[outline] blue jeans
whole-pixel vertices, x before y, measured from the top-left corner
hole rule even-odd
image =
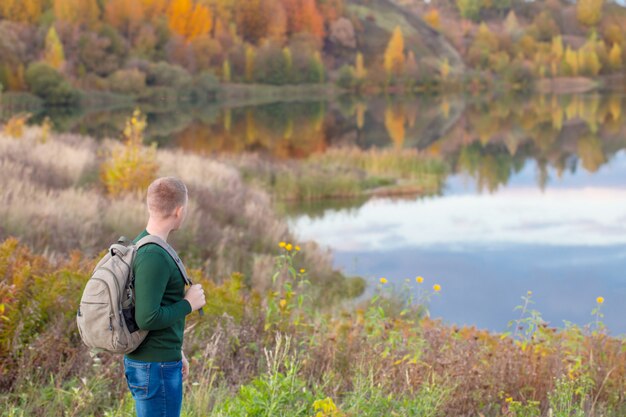
[[[129,389],[135,402],[137,417],[179,417],[181,412],[183,392],[182,383],[182,361],[164,362],[145,362],[124,358],[125,375]]]

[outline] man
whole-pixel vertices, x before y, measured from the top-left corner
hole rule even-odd
[[[189,364],[182,350],[185,316],[205,305],[204,291],[199,284],[192,285],[186,292],[183,278],[175,262],[166,250],[155,244],[148,244],[138,250],[133,266],[135,277],[135,319],[140,329],[150,330],[145,339],[137,349],[124,357],[125,378],[135,402],[138,417],[179,417],[182,405],[182,380],[189,374]],[[166,242],[170,232],[178,230],[185,219],[188,203],[188,193],[185,184],[174,176],[156,179],[149,187],[147,193],[147,204],[149,216],[146,229],[135,238],[134,242],[149,234],[158,236]]]

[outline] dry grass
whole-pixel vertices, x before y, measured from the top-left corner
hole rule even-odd
[[[108,197],[98,178],[99,166],[107,152],[119,142],[111,140],[97,142],[91,138],[72,134],[50,135],[45,142],[40,140],[42,128],[28,127],[20,141],[0,134],[0,237],[17,236],[36,250],[52,256],[62,256],[76,249],[93,256],[121,235],[133,237],[143,229],[147,216],[142,194],[133,193],[118,197]],[[190,208],[187,222],[183,228],[172,236],[174,244],[189,264],[203,268],[204,272],[219,280],[236,271],[244,272],[255,285],[264,289],[276,248],[276,242],[290,238],[287,223],[275,213],[268,194],[243,182],[237,169],[228,163],[175,150],[157,150],[156,161],[159,167],[158,175],[176,175],[187,183],[190,190]],[[322,280],[336,279],[328,255],[310,250],[309,261]]]

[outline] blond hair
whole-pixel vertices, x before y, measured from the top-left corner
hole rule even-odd
[[[169,217],[173,213],[175,209],[186,204],[188,193],[186,185],[179,179],[175,177],[162,177],[153,181],[148,188],[147,193],[147,205],[150,213],[165,218]]]

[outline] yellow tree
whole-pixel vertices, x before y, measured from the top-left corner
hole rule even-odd
[[[609,64],[612,69],[616,70],[621,68],[623,63],[622,60],[622,50],[619,44],[618,43],[614,43],[609,53]]]
[[[127,119],[124,131],[125,144],[116,146],[101,167],[101,178],[110,195],[117,195],[132,192],[142,193],[155,178],[159,168],[156,158],[156,147],[147,148],[143,147],[143,136],[147,125],[145,117],[137,108],[131,118]]]
[[[579,70],[578,57],[577,53],[574,51],[568,46],[566,49],[565,54],[565,65],[566,63],[568,70],[569,68],[569,74],[574,76],[578,75]]]
[[[557,36],[552,38],[551,51],[552,57],[555,59],[560,61],[563,57],[564,50],[562,38],[561,36]]]
[[[365,78],[367,74],[367,70],[365,69],[363,60],[363,56],[361,52],[356,53],[355,70],[354,74],[356,78],[361,80]]]
[[[252,81],[254,76],[254,67],[255,55],[255,51],[252,45],[247,45],[245,51],[245,73],[246,81]]]
[[[53,0],[53,7],[54,13],[57,19],[76,24],[84,24],[90,26],[97,22],[99,18],[100,10],[96,0]]]
[[[209,33],[212,26],[212,19],[210,10],[205,6],[199,2],[195,4],[190,0],[172,0],[168,9],[168,21],[170,29],[174,32],[180,35],[189,41],[195,38]]]
[[[551,72],[553,77],[558,75],[559,69],[559,63],[563,61],[564,49],[562,38],[561,36],[557,36],[552,38],[551,51]]]
[[[45,47],[44,58],[45,62],[54,68],[59,70],[63,67],[65,59],[63,45],[60,40],[54,26],[51,26],[46,36],[45,41]]]
[[[230,82],[231,80],[231,69],[230,64],[228,60],[224,60],[223,62],[222,69],[222,81],[226,82]]]
[[[580,23],[587,26],[592,26],[596,25],[599,21],[601,17],[604,0],[578,0],[576,6],[577,18]]]
[[[397,25],[387,46],[384,57],[384,67],[389,77],[393,74],[400,74],[403,69],[405,60],[404,51],[404,41],[401,28]]]

